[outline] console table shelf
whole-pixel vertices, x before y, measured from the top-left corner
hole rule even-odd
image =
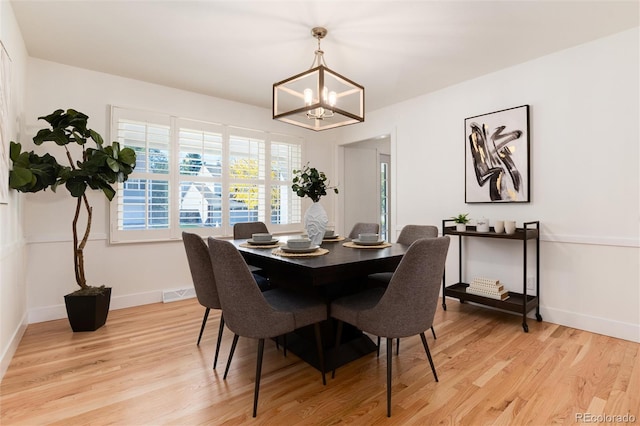
[[[535,309],[537,321],[543,321],[539,311],[540,288],[539,283],[539,221],[525,222],[523,228],[518,228],[514,234],[496,233],[493,227],[487,232],[479,232],[472,225],[464,231],[457,231],[455,226],[447,226],[447,222],[454,222],[451,220],[442,220],[443,235],[449,235],[458,236],[459,244],[459,282],[448,286],[445,283],[445,278],[443,274],[443,301],[442,306],[446,311],[446,296],[459,299],[462,303],[468,301],[516,313],[522,313],[522,326],[524,331],[528,333],[527,313]],[[462,281],[462,251],[463,237],[473,237],[518,240],[523,242],[523,276],[522,293],[509,291],[509,297],[503,301],[465,292],[469,284]],[[536,274],[536,295],[527,295],[527,244],[529,240],[535,240]]]

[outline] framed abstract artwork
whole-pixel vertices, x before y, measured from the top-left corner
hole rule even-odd
[[[529,104],[464,119],[465,121],[465,203],[499,203],[530,202],[529,145]]]

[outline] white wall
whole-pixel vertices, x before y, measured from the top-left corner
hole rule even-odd
[[[344,171],[343,192],[346,196],[342,198],[344,217],[344,227],[341,235],[348,235],[355,224],[359,222],[380,223],[380,204],[379,163],[377,150],[360,147],[345,146],[344,151]]]
[[[13,355],[27,324],[27,296],[24,273],[25,269],[25,246],[22,229],[22,202],[14,191],[10,191],[8,204],[0,204],[0,378],[2,377]],[[11,100],[8,118],[10,140],[15,140],[20,132],[23,107],[27,53],[20,33],[10,3],[3,0],[0,4],[0,38],[11,57],[11,85],[10,90]],[[8,152],[9,141],[4,141]]]
[[[179,116],[250,128],[297,135],[306,138],[305,156],[312,159],[313,166],[329,172],[332,164],[331,151],[323,144],[317,144],[319,134],[271,120],[271,111],[188,92],[30,58],[26,108],[27,142],[45,123],[36,119],[59,108],[73,108],[88,114],[90,126],[108,139],[109,105],[116,105],[172,114]],[[106,285],[112,287],[112,309],[159,301],[163,290],[192,287],[182,241],[158,243],[108,245],[108,204],[101,192],[89,194],[94,208],[94,218],[91,237],[85,252],[87,278],[90,285]],[[33,322],[66,317],[62,296],[76,289],[73,271],[71,236],[71,222],[75,203],[65,191],[55,193],[48,192],[25,195],[25,236],[28,242],[27,273],[29,322]],[[334,207],[330,196],[324,203],[330,215]],[[38,151],[43,147],[33,147]]]
[[[640,208],[639,161],[639,32],[636,28],[624,32],[475,79],[368,114],[365,124],[345,128],[341,134],[342,143],[361,140],[385,133],[392,134],[393,202],[396,228],[412,223],[441,225],[441,220],[467,211],[474,218],[516,219],[520,227],[523,221],[540,220],[542,233],[541,254],[541,301],[543,318],[548,321],[640,342],[640,270],[639,231]],[[464,118],[516,106],[530,104],[531,158],[531,202],[526,204],[464,204]],[[520,245],[483,239],[470,241],[466,267],[466,280],[483,275],[498,278],[512,289],[522,288]],[[454,236],[448,259],[447,284],[457,281],[457,240]]]

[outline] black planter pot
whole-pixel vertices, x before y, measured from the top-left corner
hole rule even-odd
[[[70,325],[74,332],[87,331],[94,331],[105,324],[109,311],[111,292],[111,288],[105,288],[101,294],[91,295],[80,295],[68,294],[64,296],[67,313]]]

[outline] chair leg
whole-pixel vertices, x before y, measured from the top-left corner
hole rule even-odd
[[[224,327],[224,317],[222,313],[221,315],[218,334],[214,360],[213,367],[214,371],[216,369],[219,353]]]
[[[397,338],[396,341],[397,348],[396,355],[400,355],[399,354],[400,338]]]
[[[377,357],[379,357],[380,353],[381,338],[379,335],[377,338]]]
[[[387,350],[387,417],[391,417],[391,393],[392,371],[392,353],[393,339],[388,337],[386,342]]]
[[[335,356],[337,359],[337,355],[339,348],[340,344],[343,325],[343,323],[341,320],[337,320],[336,341],[334,352],[336,356]],[[335,378],[335,375],[337,360],[334,360],[334,367],[332,373],[332,379]]]
[[[320,328],[320,324],[316,323],[314,326],[314,330],[318,354],[319,364],[322,376],[322,381],[323,385],[326,385],[325,370],[323,348],[321,335]]]
[[[264,346],[264,339],[259,339],[258,348],[257,360],[256,367],[256,378],[254,394],[253,417],[255,418],[257,414],[257,408],[259,392],[260,381],[263,356]]]
[[[434,339],[437,339],[435,331],[433,326],[431,326],[431,331]]]
[[[210,308],[206,308],[205,311],[201,327],[199,335],[197,342],[197,345],[199,345],[201,340],[202,335],[207,321],[210,310]]]
[[[234,336],[229,356],[225,370],[224,377],[223,375],[223,380],[227,378],[228,373],[233,355],[236,347],[239,336],[235,333]]]
[[[287,355],[287,336],[286,332],[283,336],[283,353],[286,358]]]
[[[439,381],[436,372],[434,364],[429,350],[426,338],[423,331],[423,333],[420,333],[420,334],[424,348],[428,358],[435,380],[437,383]]]

